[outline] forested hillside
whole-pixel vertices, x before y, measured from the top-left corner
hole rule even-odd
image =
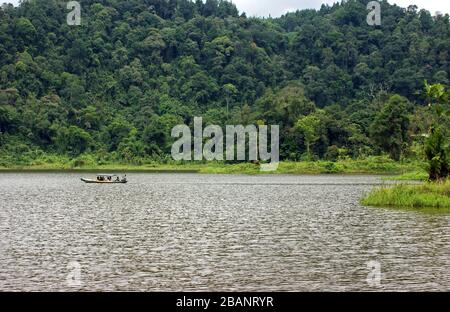
[[[239,12],[231,2],[214,0],[80,0],[82,11],[82,26],[68,26],[66,0],[30,0],[16,7],[3,5],[0,10],[0,165],[30,161],[50,155],[68,155],[73,158],[89,155],[99,161],[119,161],[137,163],[149,160],[163,161],[170,158],[170,130],[177,124],[191,124],[195,116],[202,116],[205,124],[257,124],[280,125],[281,158],[286,160],[354,158],[385,154],[397,160],[403,157],[419,157],[416,144],[429,129],[429,112],[424,94],[424,81],[449,85],[450,59],[450,27],[448,15],[434,17],[427,11],[393,6],[382,0],[382,26],[369,26],[366,21],[368,0],[352,0],[315,10],[303,10],[277,18],[251,18]]]

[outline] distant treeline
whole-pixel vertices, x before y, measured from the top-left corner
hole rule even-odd
[[[450,59],[450,24],[448,15],[435,16],[414,6],[404,9],[381,0],[382,26],[369,26],[366,21],[368,0],[351,0],[331,6],[323,5],[320,10],[302,10],[276,18],[252,18],[240,13],[231,2],[216,0],[80,0],[82,26],[67,26],[67,2],[59,0],[34,0],[24,2],[18,7],[3,5],[0,10],[0,165],[28,160],[47,154],[67,155],[74,158],[82,154],[91,154],[99,159],[138,162],[144,159],[163,160],[170,158],[171,128],[178,124],[192,124],[194,116],[203,117],[204,124],[257,124],[280,125],[281,160],[320,159],[333,160],[387,154],[394,159],[421,156],[424,137],[430,127],[431,117],[424,94],[424,81],[449,85]]]

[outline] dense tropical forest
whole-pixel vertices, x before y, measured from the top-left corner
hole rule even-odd
[[[67,2],[59,0],[29,0],[16,7],[4,4],[0,9],[0,166],[31,163],[35,160],[63,156],[73,159],[92,159],[99,163],[118,162],[137,164],[170,161],[171,129],[178,124],[192,124],[194,116],[203,117],[204,124],[257,124],[280,125],[280,156],[282,160],[325,160],[354,159],[377,155],[385,155],[395,160],[421,158],[425,155],[424,142],[435,114],[428,105],[425,82],[449,86],[450,58],[450,24],[448,15],[435,16],[414,6],[403,8],[381,1],[382,26],[369,26],[366,21],[368,0],[350,0],[330,6],[324,5],[318,10],[305,10],[289,13],[279,18],[253,18],[239,12],[231,2],[219,0],[80,0],[82,11],[82,26],[67,26]],[[443,129],[450,128],[446,118]]]

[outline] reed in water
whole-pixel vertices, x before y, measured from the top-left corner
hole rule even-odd
[[[394,207],[407,208],[439,208],[450,209],[450,180],[446,180],[445,182],[428,183],[417,185],[407,185],[403,184],[391,186],[385,186],[374,190],[362,200],[362,204],[368,206]]]

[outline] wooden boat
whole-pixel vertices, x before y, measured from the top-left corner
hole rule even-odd
[[[118,175],[110,174],[99,174],[96,179],[89,179],[81,178],[82,181],[86,183],[106,184],[125,184],[128,182],[126,178],[126,174],[121,180]]]

